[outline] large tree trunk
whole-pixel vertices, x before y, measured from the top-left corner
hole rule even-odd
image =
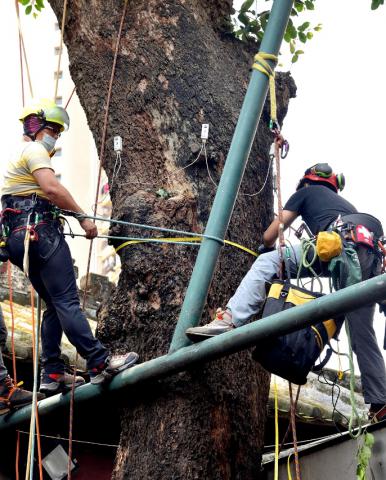
[[[194,160],[200,148],[201,123],[210,123],[210,137],[207,145],[209,166],[214,182],[219,180],[247,85],[252,56],[258,48],[242,44],[227,32],[232,0],[129,0],[117,66],[108,123],[107,140],[110,146],[114,135],[122,135],[124,144],[123,163],[112,192],[113,216],[135,222],[200,232],[204,229],[216,190],[207,173],[204,157],[188,168],[174,173]],[[114,474],[114,479],[250,479],[258,477],[269,382],[268,374],[252,361],[249,352],[243,352],[128,393],[132,404],[122,412],[122,432]],[[143,245],[121,249],[122,271],[119,283],[110,301],[100,312],[99,337],[117,352],[130,348],[139,352],[142,362],[167,353],[197,253],[196,247]],[[98,146],[101,140],[104,107],[123,1],[72,0],[69,7],[65,39],[69,52],[72,76]],[[242,194],[255,192],[261,187],[268,168],[268,152],[272,138],[268,130],[265,111],[228,232],[229,239],[254,248],[272,217],[272,183],[259,196],[251,197]],[[252,256],[224,247],[215,275],[203,321],[209,321],[217,306],[223,306],[253,261]],[[295,87],[286,76],[279,79],[279,114],[282,119]],[[111,182],[115,160],[109,147],[105,161],[105,167]],[[60,18],[63,1],[51,0],[53,8]],[[158,197],[159,188],[169,192],[169,198]],[[128,229],[115,229],[115,233],[128,234]],[[150,233],[130,231],[145,236]]]

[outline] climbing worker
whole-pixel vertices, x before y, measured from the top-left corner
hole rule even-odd
[[[344,176],[340,174],[336,175],[328,164],[317,164],[307,170],[299,182],[295,193],[289,198],[282,212],[282,221],[286,229],[300,215],[314,235],[330,229],[340,230],[343,236],[349,236],[358,257],[363,281],[380,273],[381,261],[377,246],[377,239],[383,236],[382,226],[376,218],[367,214],[358,213],[354,206],[337,193],[344,188]],[[226,309],[218,309],[215,319],[207,325],[187,329],[186,335],[196,341],[202,338],[214,336],[244,325],[262,309],[266,295],[266,282],[270,282],[278,275],[285,249],[288,257],[286,263],[291,276],[296,276],[302,254],[302,246],[298,245],[288,249],[283,248],[282,254],[274,247],[279,235],[279,219],[275,219],[270,225],[263,235],[263,244],[259,249],[260,254],[227,304]],[[356,354],[361,374],[365,402],[370,404],[369,415],[378,420],[386,417],[386,374],[384,360],[378,345],[373,327],[374,305],[367,305],[347,314],[353,350]],[[330,275],[326,264],[320,261],[318,273],[324,276]],[[305,277],[311,275],[303,269],[300,274]],[[346,286],[344,277],[340,282],[340,288]],[[312,267],[317,270],[318,264]]]
[[[93,335],[87,320],[80,306],[71,254],[62,231],[62,225],[58,218],[58,209],[66,209],[79,213],[83,213],[68,190],[58,182],[50,160],[54,153],[55,144],[61,133],[69,128],[69,117],[65,109],[57,105],[51,100],[41,100],[25,108],[20,118],[24,130],[22,142],[18,145],[13,156],[6,168],[1,198],[3,209],[2,221],[3,235],[10,261],[24,271],[46,305],[41,326],[42,356],[42,367],[40,392],[51,395],[71,387],[73,376],[66,373],[60,346],[63,331],[86,362],[91,383],[98,384],[106,382],[115,374],[135,364],[139,358],[136,352],[128,352],[121,355],[110,355],[105,346]],[[97,236],[97,226],[89,219],[79,219],[80,225],[89,240]],[[84,379],[78,375],[75,380],[75,386],[83,385]]]

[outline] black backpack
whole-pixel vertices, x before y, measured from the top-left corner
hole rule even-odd
[[[306,383],[308,373],[312,370],[320,370],[328,362],[333,350],[329,348],[324,359],[319,365],[315,366],[316,362],[332,337],[336,338],[344,321],[344,316],[337,319],[330,319],[283,336],[267,340],[257,344],[252,356],[258,362],[268,371],[281,377],[295,384],[302,385]],[[293,285],[286,281],[275,280],[271,285],[265,304],[262,316],[263,318],[295,306],[300,305],[324,295],[320,293],[315,293]]]

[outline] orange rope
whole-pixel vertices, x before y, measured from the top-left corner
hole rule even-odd
[[[16,385],[17,381],[16,361],[15,346],[14,338],[15,320],[13,306],[13,292],[12,277],[11,264],[8,260],[7,267],[8,284],[9,290],[9,297],[11,317],[12,321],[11,326],[11,345],[12,359],[13,375],[13,379]]]
[[[290,401],[291,415],[291,426],[293,438],[294,452],[295,464],[296,480],[301,480],[301,476],[300,469],[299,459],[297,443],[296,425],[295,412],[295,405],[293,399],[292,385],[290,381],[289,384]]]
[[[76,86],[74,86],[74,87],[69,98],[66,103],[64,108],[67,109],[68,106],[75,92],[76,88]]]
[[[15,479],[18,480],[19,480],[19,467],[20,449],[20,433],[18,430],[17,434],[16,445],[15,464]]]
[[[104,161],[104,157],[106,138],[109,110],[115,73],[118,54],[124,21],[126,15],[128,0],[125,0],[121,19],[118,34],[115,50],[106,103],[105,114],[102,135],[101,146],[99,156],[99,162],[100,160],[96,191],[95,202],[93,208],[93,215],[96,216],[98,197],[101,179],[101,174]],[[69,438],[68,470],[67,475],[69,480],[71,480],[71,468],[72,446],[74,399],[74,390],[76,371],[76,366],[75,364],[74,377],[71,390]],[[88,285],[91,258],[93,243],[92,239],[90,243],[86,274],[86,282],[84,290],[82,309],[85,308]],[[75,363],[77,363],[77,354]]]

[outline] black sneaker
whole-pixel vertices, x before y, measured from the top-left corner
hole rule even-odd
[[[42,369],[41,375],[41,379],[39,391],[47,396],[51,396],[61,392],[65,392],[71,390],[74,379],[74,375],[66,372],[62,373],[47,373]],[[85,379],[80,376],[75,376],[75,388],[79,387],[85,383]]]
[[[32,403],[33,397],[33,393],[29,391],[19,388],[17,385],[15,386],[10,376],[9,375],[0,382],[0,416],[8,412],[12,409],[16,409],[29,404]],[[37,392],[37,401],[41,400],[46,397],[41,393]]]
[[[130,352],[125,354],[119,355],[113,355],[107,358],[102,364],[95,368],[89,370],[90,380],[92,384],[96,385],[109,382],[116,374],[136,364],[138,360],[139,356],[136,352]]]

